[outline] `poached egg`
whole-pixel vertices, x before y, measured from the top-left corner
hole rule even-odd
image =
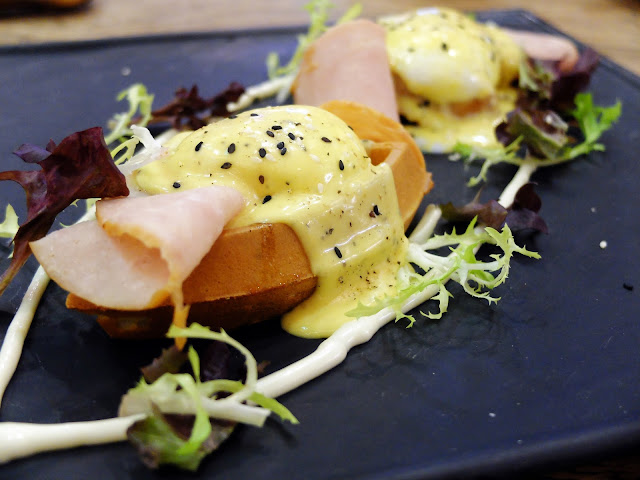
[[[495,25],[479,23],[469,16],[449,8],[426,8],[412,12],[379,18],[379,22],[386,30],[386,42],[389,60],[396,88],[399,112],[406,122],[407,128],[423,151],[438,153],[449,152],[458,141],[484,147],[497,143],[494,129],[514,107],[517,93],[510,85],[517,76],[524,52],[508,35]]]

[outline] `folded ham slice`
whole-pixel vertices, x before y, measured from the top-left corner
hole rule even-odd
[[[245,204],[240,192],[226,187],[208,187],[176,193],[146,197],[109,199],[98,202],[95,221],[81,223],[52,233],[30,245],[35,256],[53,280],[66,290],[101,307],[123,310],[142,310],[158,306],[170,296],[177,307],[182,305],[182,284],[209,250],[220,234],[224,226]]]
[[[525,52],[530,57],[539,60],[545,60],[557,62],[561,72],[568,72],[573,68],[578,60],[579,54],[577,47],[570,39],[556,35],[535,32],[503,29]]]
[[[298,76],[293,86],[294,99],[296,104],[319,106],[331,100],[345,100],[357,102],[373,108],[395,120],[399,119],[393,82],[389,65],[385,40],[386,34],[384,28],[372,21],[361,19],[334,26],[317,39],[305,53]]]

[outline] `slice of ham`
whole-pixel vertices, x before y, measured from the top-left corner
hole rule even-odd
[[[530,57],[539,60],[553,61],[558,62],[558,68],[563,72],[568,72],[574,67],[579,57],[579,53],[575,44],[569,39],[555,35],[526,31],[503,29],[524,51]]]
[[[52,233],[30,245],[35,256],[53,280],[66,290],[101,307],[123,310],[141,310],[155,307],[171,296],[174,306],[180,308],[182,303],[182,284],[208,251],[220,234],[224,226],[245,204],[240,192],[226,187],[207,187],[177,193],[144,197],[103,200],[97,203],[97,220],[78,224]]]
[[[294,99],[297,104],[319,106],[331,100],[344,100],[357,102],[372,107],[394,120],[399,120],[394,88],[388,60],[385,39],[386,34],[384,28],[369,20],[359,19],[332,27],[313,43],[304,56],[299,73],[293,86]]]

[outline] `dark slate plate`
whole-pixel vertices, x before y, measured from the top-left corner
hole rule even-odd
[[[551,234],[520,238],[543,256],[541,261],[515,258],[509,281],[498,291],[502,299],[497,306],[466,298],[458,288],[446,318],[438,322],[420,321],[412,330],[389,324],[367,344],[353,350],[342,366],[280,399],[301,419],[299,427],[271,422],[264,429],[242,428],[201,468],[201,478],[412,479],[474,474],[511,476],[515,472],[589,458],[640,444],[640,265],[638,208],[640,204],[638,146],[640,139],[640,79],[605,59],[592,81],[596,103],[624,102],[623,120],[606,136],[607,152],[534,174]],[[135,81],[143,81],[162,103],[171,97],[175,87],[197,83],[204,94],[212,94],[234,79],[250,86],[264,78],[263,61],[268,51],[277,50],[286,58],[295,47],[295,30],[211,33],[6,48],[0,49],[0,168],[22,168],[10,152],[22,142],[40,144],[104,122],[114,112],[124,108],[114,101],[114,94]],[[45,295],[28,338],[21,363],[4,397],[0,421],[53,422],[91,420],[115,415],[120,395],[138,379],[138,368],[158,353],[161,342],[137,343],[109,340],[90,318],[64,310],[64,293],[53,284]],[[173,470],[147,472],[126,443],[44,454],[0,467],[0,478],[61,479],[118,479],[195,478]],[[270,360],[272,371],[312,351],[318,342],[289,337],[273,322],[235,333],[262,360]],[[427,160],[438,184],[429,201],[468,200],[476,193],[464,184],[477,170],[435,156]],[[0,331],[3,335],[36,266],[32,261],[0,301]],[[480,16],[506,26],[552,32],[557,30],[524,11],[493,11]],[[493,169],[485,195],[495,197],[515,171],[510,167]],[[9,181],[1,184],[2,207],[8,201],[25,214],[23,193]],[[70,211],[62,220],[65,224],[80,212]],[[608,242],[606,250],[598,247],[602,239]]]

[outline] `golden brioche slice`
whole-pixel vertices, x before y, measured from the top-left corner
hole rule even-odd
[[[185,304],[191,305],[189,320],[213,327],[232,328],[280,316],[293,308],[312,294],[317,282],[303,247],[294,231],[285,224],[257,224],[246,227],[226,229],[200,264],[187,279],[183,286]],[[411,137],[399,123],[372,109],[354,102],[333,101],[322,106],[347,122],[361,139],[369,140],[368,151],[373,164],[387,162],[391,167],[405,229],[409,225],[426,192],[432,187],[431,175],[426,170],[423,156]],[[170,325],[173,307],[168,299],[165,304],[157,308],[140,311],[121,311],[104,309],[70,293],[67,299],[67,308],[98,315],[98,321],[110,336],[121,338],[145,338],[162,336]]]

